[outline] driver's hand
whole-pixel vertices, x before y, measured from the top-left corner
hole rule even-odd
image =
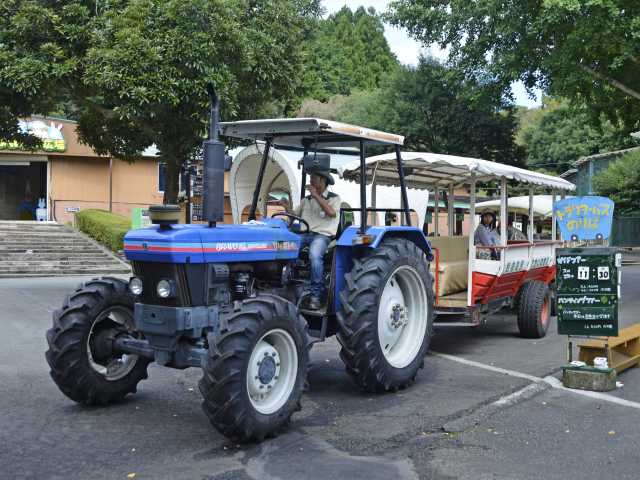
[[[306,190],[313,196],[317,195],[317,191],[315,187],[314,186],[309,184],[309,185],[306,186]]]

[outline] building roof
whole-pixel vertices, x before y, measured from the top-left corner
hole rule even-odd
[[[575,168],[583,164],[592,160],[600,160],[612,157],[617,157],[636,150],[640,150],[640,147],[633,147],[624,149],[596,154],[581,157],[572,164]]]

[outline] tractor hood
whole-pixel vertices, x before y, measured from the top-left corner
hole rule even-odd
[[[167,229],[161,229],[157,226],[129,231],[124,238],[124,252],[128,260],[170,263],[218,263],[287,260],[297,258],[300,242],[299,236],[289,231],[284,221],[277,219],[268,219],[263,221],[249,222],[242,225],[220,225],[210,228],[205,225],[188,225],[176,224]]]

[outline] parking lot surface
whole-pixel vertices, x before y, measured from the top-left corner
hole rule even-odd
[[[361,393],[350,381],[338,356],[339,347],[333,339],[313,347],[308,389],[303,398],[303,409],[295,415],[287,433],[258,445],[237,446],[214,431],[201,409],[197,383],[201,375],[198,369],[178,371],[150,365],[149,379],[141,383],[137,394],[109,408],[85,408],[64,397],[50,378],[44,355],[46,349],[45,332],[51,322],[51,313],[83,278],[0,279],[0,444],[0,468],[2,478],[21,479],[216,479],[438,479],[637,478],[637,454],[640,444],[640,370],[635,368],[619,376],[625,387],[608,395],[592,396],[561,389],[554,380],[565,358],[565,338],[556,334],[555,323],[546,338],[538,340],[519,339],[514,316],[501,315],[482,328],[438,328],[415,386],[395,394],[371,395]],[[635,322],[640,314],[640,266],[628,266],[623,273],[622,326]]]

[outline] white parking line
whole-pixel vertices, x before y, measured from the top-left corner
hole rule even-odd
[[[474,361],[448,354],[446,354],[430,351],[433,356],[439,357],[451,360],[462,364],[471,366],[510,376],[526,379],[532,382],[543,382],[542,378],[534,376],[524,373],[506,369]]]
[[[636,409],[640,409],[640,403],[620,398],[609,394],[575,389],[570,389],[563,386],[560,380],[552,376],[548,376],[543,378],[516,371],[494,366],[452,355],[435,352],[431,351],[431,355],[437,357],[444,358],[458,363],[498,373],[528,380],[535,383],[539,383],[543,382],[556,389],[583,396],[596,400],[607,402]],[[509,406],[523,392],[529,388],[525,386],[523,389],[499,400],[495,403],[502,403]]]

